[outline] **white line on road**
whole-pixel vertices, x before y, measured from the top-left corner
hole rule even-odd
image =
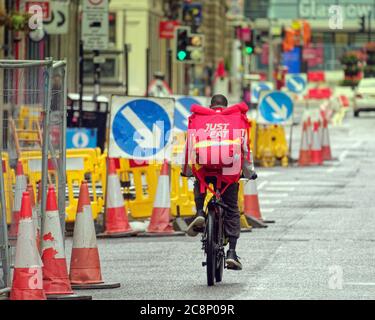
[[[284,186],[286,187],[280,186],[282,187],[268,187],[264,190],[269,191],[274,191],[272,192],[282,191],[287,191],[291,192],[296,190],[295,189],[294,187],[290,187]]]
[[[264,205],[276,204],[280,204],[283,202],[280,200],[260,200],[260,204],[261,206]]]
[[[338,166],[340,166],[343,161],[344,161],[347,156],[349,151],[348,150],[344,150],[346,151],[343,151],[340,155],[338,159],[339,159],[339,162],[334,164],[331,168],[327,169],[326,173],[332,173],[336,171],[337,171]]]
[[[263,193],[258,196],[261,198],[285,198],[289,196],[289,194],[287,193],[273,193],[269,194],[265,193]]]
[[[266,184],[268,184],[268,181],[264,181],[257,186],[258,191],[263,189]]]
[[[375,286],[375,283],[371,283],[359,282],[345,282],[344,285],[348,285],[361,286]]]
[[[261,212],[264,213],[272,213],[276,210],[273,208],[261,208]]]

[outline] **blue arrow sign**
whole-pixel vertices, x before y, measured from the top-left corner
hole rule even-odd
[[[307,84],[305,79],[302,75],[296,74],[291,76],[290,76],[287,81],[287,86],[288,90],[294,93],[302,93],[305,89]]]
[[[68,149],[72,149],[76,148],[80,149],[85,148],[96,148],[97,146],[97,129],[75,128],[67,128],[66,137],[66,146]]]
[[[286,94],[282,92],[276,91],[266,95],[262,100],[259,107],[259,111],[261,115],[267,122],[277,124],[285,122],[290,119],[293,114],[293,102],[291,98]]]
[[[172,127],[172,122],[166,110],[160,105],[153,101],[144,99],[137,99],[129,102],[119,108],[113,119],[112,126],[112,134],[114,140],[120,149],[130,157],[140,159],[154,156],[164,149],[168,144],[170,136],[170,131]]]
[[[252,88],[251,102],[253,103],[257,103],[259,101],[260,95],[262,91],[268,91],[273,89],[271,85],[266,83],[260,82]]]
[[[199,101],[193,98],[189,97],[182,97],[178,99],[177,98],[174,116],[174,123],[176,128],[182,131],[186,132],[187,130],[188,122],[188,118],[191,114],[191,106],[195,104],[200,105]]]

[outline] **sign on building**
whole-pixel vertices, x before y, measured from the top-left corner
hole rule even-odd
[[[108,49],[109,35],[109,17],[108,0],[83,0],[83,6],[82,29],[82,39],[84,43],[84,50],[104,50]]]
[[[48,21],[44,21],[43,25],[45,30],[49,34],[67,34],[69,25],[69,2],[63,2],[54,0],[50,2],[51,8],[51,16]]]

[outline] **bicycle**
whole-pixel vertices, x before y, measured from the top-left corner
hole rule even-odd
[[[207,276],[207,282],[208,286],[213,286],[215,283],[215,279],[217,283],[222,281],[225,264],[225,253],[224,248],[226,244],[224,229],[224,219],[225,211],[229,209],[216,194],[212,197],[207,206],[206,226],[201,240],[203,245],[202,248],[204,250],[206,257],[206,261],[202,262],[202,266],[206,266]]]

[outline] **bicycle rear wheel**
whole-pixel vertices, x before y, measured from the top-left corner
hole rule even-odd
[[[223,278],[224,265],[225,255],[223,248],[223,242],[224,240],[222,239],[223,235],[223,229],[222,220],[220,216],[215,222],[215,229],[216,233],[215,234],[216,236],[215,240],[216,246],[216,259],[215,276],[216,282],[221,282]]]
[[[206,252],[206,262],[207,278],[207,282],[208,286],[213,286],[215,282],[216,264],[216,253],[215,232],[216,232],[215,227],[215,213],[211,211],[208,212],[207,224],[206,235],[207,233]]]

